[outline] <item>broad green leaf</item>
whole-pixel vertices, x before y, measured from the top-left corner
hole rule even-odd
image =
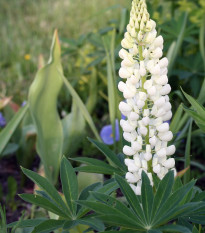
[[[89,186],[98,182],[99,184],[99,182],[103,182],[104,180],[104,176],[101,174],[94,173],[90,173],[78,172],[77,178],[78,182],[78,187],[79,193],[84,189]]]
[[[75,90],[69,82],[63,75],[59,70],[59,74],[61,75],[61,78],[66,86],[69,92],[73,98],[73,100],[79,108],[81,112],[81,113],[84,117],[89,125],[94,134],[97,139],[97,140],[101,141],[101,139],[99,135],[95,125],[91,116],[86,108],[86,107]]]
[[[68,215],[61,209],[52,202],[47,199],[44,197],[38,195],[32,194],[20,194],[19,196],[25,201],[26,201],[35,205],[43,208],[47,210],[48,211],[52,212],[64,218],[68,217]]]
[[[66,157],[74,155],[77,150],[79,147],[82,140],[85,136],[85,127],[86,125],[85,120],[79,108],[75,102],[74,100],[72,103],[72,108],[71,113],[66,116],[66,117],[62,119],[62,124],[64,137],[63,142],[63,154],[67,155],[66,156]]]
[[[184,167],[185,169],[189,167],[190,167],[190,163],[191,159],[190,160],[191,153],[190,155],[191,151],[191,141],[192,125],[192,120],[191,120],[188,133],[187,138],[186,146],[185,151],[185,160]],[[188,169],[184,175],[184,183],[188,183],[190,180],[190,169]]]
[[[28,110],[28,104],[27,104],[19,110],[9,122],[5,128],[0,132],[0,157],[2,157],[2,153],[4,150],[9,141],[13,134],[16,129],[21,121]]]
[[[151,214],[153,203],[154,196],[153,195],[153,189],[150,183],[150,181],[148,177],[144,171],[142,173],[142,180],[141,197],[143,210],[147,221],[148,226],[150,226],[151,222]]]
[[[125,165],[125,164],[120,161],[115,153],[111,150],[110,150],[108,146],[102,143],[97,141],[90,138],[87,139],[92,143],[105,155],[109,162],[110,160],[116,167],[121,169],[121,170],[126,172],[127,170],[126,166]]]
[[[61,121],[57,111],[57,99],[62,86],[63,82],[61,77],[63,72],[60,59],[61,55],[60,45],[57,33],[57,31],[55,31],[51,48],[51,52],[49,61],[47,65],[42,68],[38,71],[34,80],[29,90],[28,100],[31,114],[37,130],[37,151],[41,158],[45,169],[46,176],[54,185],[57,180],[62,153],[63,139],[63,133]]]
[[[69,208],[70,208],[72,215],[75,216],[76,214],[77,206],[75,202],[77,200],[78,196],[78,186],[77,177],[73,168],[68,160],[64,157],[63,157],[61,162],[60,173],[61,180],[62,184],[63,193],[64,195]]]
[[[168,225],[158,228],[163,231],[164,233],[164,231],[169,232],[175,232],[180,233],[178,232],[185,233],[192,233],[188,228],[183,226],[177,225]]]
[[[32,232],[33,233],[48,233],[52,232],[52,231],[57,229],[62,228],[65,222],[65,220],[58,220],[50,219],[48,220],[47,220],[41,223],[37,226],[36,226]]]
[[[34,172],[24,168],[22,168],[23,173],[35,183],[43,190],[60,209],[65,211],[68,212],[69,212],[69,210],[66,206],[60,195],[53,185],[45,178]]]
[[[154,198],[151,214],[151,219],[153,219],[159,211],[162,206],[169,197],[171,193],[174,182],[174,175],[172,171],[166,174],[166,175],[159,184]]]
[[[38,219],[30,219],[24,220],[13,222],[7,225],[7,227],[11,228],[17,225],[18,225],[19,228],[32,227],[34,227],[38,225],[48,219],[44,218],[40,218]]]
[[[203,201],[205,201],[205,191],[204,191],[202,192],[201,192],[195,195],[195,196],[192,200],[192,202]]]
[[[121,177],[119,175],[115,175],[115,178],[120,187],[120,188],[122,192],[126,198],[130,206],[136,214],[139,219],[143,222],[144,226],[148,225],[143,211],[141,207],[139,199],[134,192],[127,182]]]

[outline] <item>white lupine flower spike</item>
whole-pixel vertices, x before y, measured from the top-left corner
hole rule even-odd
[[[130,144],[123,147],[123,153],[130,158],[124,161],[128,168],[128,172],[125,177],[137,196],[141,194],[141,176],[142,170],[146,172],[153,186],[153,174],[156,174],[161,180],[170,169],[175,171],[175,159],[168,157],[175,153],[175,145],[168,146],[168,142],[172,140],[173,135],[169,128],[169,124],[165,122],[171,119],[172,115],[168,94],[172,91],[168,81],[167,72],[168,60],[166,57],[162,58],[163,54],[163,39],[161,35],[157,36],[156,23],[150,19],[145,0],[133,0],[129,23],[125,34],[125,38],[121,41],[122,48],[119,53],[120,58],[123,60],[119,71],[119,75],[122,79],[117,87],[123,94],[125,101],[119,104],[119,109],[127,118],[127,120],[121,120],[120,124],[124,132],[123,137]]]

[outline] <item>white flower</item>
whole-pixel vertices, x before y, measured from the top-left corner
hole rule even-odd
[[[127,120],[121,120],[120,124],[123,130],[123,137],[130,144],[123,146],[123,153],[131,159],[125,159],[125,163],[128,168],[126,176],[127,181],[130,185],[136,195],[141,195],[141,183],[142,185],[141,175],[143,170],[148,175],[151,185],[153,185],[153,179],[152,175],[155,174],[161,179],[166,175],[169,170],[174,170],[176,176],[175,160],[167,157],[174,154],[176,149],[174,145],[168,146],[168,142],[172,141],[173,135],[169,128],[169,124],[164,122],[172,118],[171,106],[168,95],[172,91],[167,78],[168,68],[168,60],[166,57],[162,58],[163,52],[163,39],[161,35],[157,36],[156,23],[149,17],[145,0],[133,0],[129,23],[127,26],[127,30],[121,43],[123,48],[120,50],[119,55],[122,60],[119,75],[124,81],[119,81],[118,88],[123,94],[125,101],[120,102],[119,106],[120,112],[127,117]]]

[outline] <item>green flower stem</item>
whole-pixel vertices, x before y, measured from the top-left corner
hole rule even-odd
[[[147,79],[147,75],[146,75],[141,78],[142,86],[142,91],[146,93],[147,95],[147,91],[144,88],[144,83],[145,83]],[[142,45],[139,45],[138,49],[139,51],[139,61],[143,61],[143,57],[142,52],[143,50]],[[149,144],[149,125],[146,126],[147,130],[147,135],[145,137],[145,144]],[[149,172],[153,173],[152,168],[152,158],[149,162],[148,160],[148,172]],[[146,99],[145,104],[143,108],[143,110],[144,112],[144,109],[148,109],[148,102]]]

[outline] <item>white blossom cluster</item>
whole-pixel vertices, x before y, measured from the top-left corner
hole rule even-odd
[[[168,60],[166,57],[162,58],[163,40],[162,36],[157,36],[156,23],[150,19],[145,0],[133,0],[129,23],[127,26],[127,30],[121,43],[122,48],[119,53],[120,58],[123,59],[119,72],[119,76],[126,81],[119,81],[118,88],[123,94],[125,101],[120,102],[119,107],[121,113],[127,117],[127,120],[121,120],[120,124],[123,130],[123,136],[129,145],[124,146],[123,153],[130,158],[125,158],[125,163],[128,168],[128,172],[126,178],[130,185],[137,195],[141,195],[141,174],[144,169],[147,174],[153,186],[153,174],[156,174],[161,180],[171,168],[176,172],[175,168],[175,160],[168,157],[175,153],[175,145],[168,146],[168,142],[173,138],[173,134],[169,129],[169,124],[165,122],[172,118],[171,106],[168,94],[172,90],[168,82],[167,72]]]

